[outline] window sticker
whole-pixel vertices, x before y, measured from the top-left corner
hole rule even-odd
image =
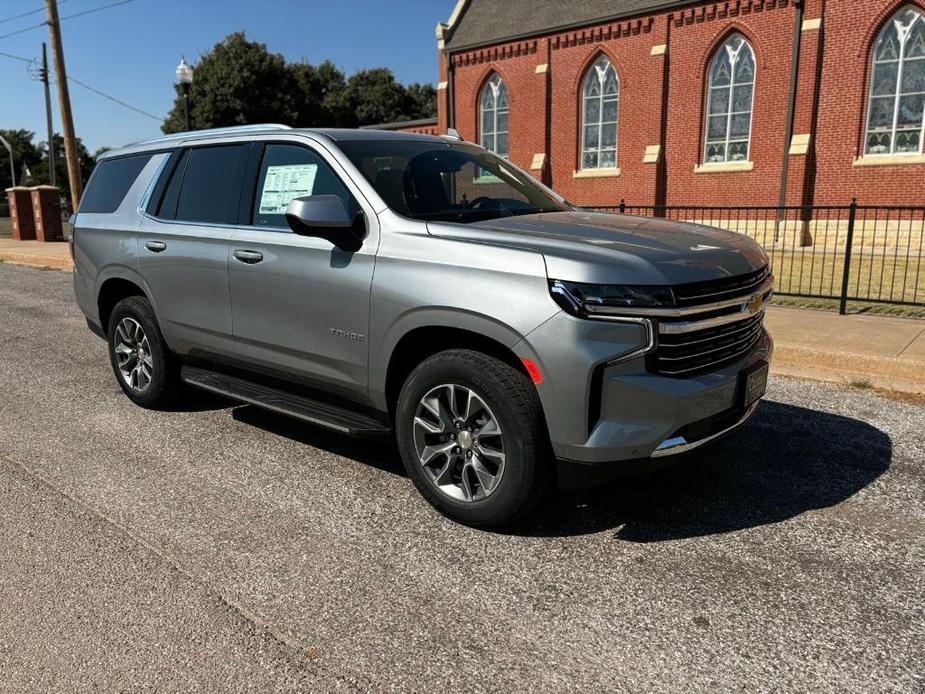
[[[260,199],[259,214],[284,214],[288,203],[294,198],[312,195],[318,164],[297,164],[292,165],[268,166]]]

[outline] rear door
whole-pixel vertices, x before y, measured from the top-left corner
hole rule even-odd
[[[246,188],[252,191],[250,208],[242,213],[241,226],[234,232],[231,245],[230,278],[237,356],[249,363],[296,375],[299,379],[351,397],[366,395],[367,382],[369,302],[378,236],[378,222],[375,213],[329,153],[297,142],[258,143]],[[284,214],[287,203],[294,197],[332,193],[342,198],[367,229],[362,248],[354,254],[339,250],[323,239],[296,235],[288,227]]]
[[[251,143],[232,143],[191,147],[174,154],[164,174],[167,178],[156,186],[139,230],[138,247],[141,271],[152,293],[159,324],[172,349],[180,354],[234,356],[234,345],[228,275],[229,243],[237,216],[245,165]]]

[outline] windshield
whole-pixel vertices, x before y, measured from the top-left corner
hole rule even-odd
[[[400,215],[425,221],[445,221],[465,223],[508,216],[568,210],[568,206],[504,160],[478,147],[464,143],[388,140],[371,141],[355,140],[338,142],[338,146],[363,174],[390,208]]]

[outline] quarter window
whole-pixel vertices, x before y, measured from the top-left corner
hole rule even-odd
[[[925,16],[915,8],[908,7],[901,10],[888,21],[877,38],[873,48],[871,79],[865,147],[865,154],[878,155],[897,155],[922,153],[923,115],[925,100]]]
[[[85,191],[79,207],[79,212],[90,213],[111,213],[117,210],[131,187],[144,167],[150,160],[152,155],[146,154],[115,159],[107,159],[100,162],[97,166],[92,175]]]
[[[498,74],[494,74],[483,87],[480,99],[480,144],[485,148],[501,157],[508,158],[508,129],[509,105],[507,89],[503,81]]]
[[[581,169],[615,168],[617,164],[616,154],[617,144],[619,81],[612,65],[606,57],[600,56],[587,71],[582,84],[582,152]]]
[[[717,163],[743,161],[749,160],[749,150],[755,76],[755,62],[753,50],[743,36],[735,33],[718,49],[711,63],[708,84],[706,129],[704,163]]]

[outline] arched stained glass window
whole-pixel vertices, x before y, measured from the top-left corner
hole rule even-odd
[[[704,155],[704,163],[717,163],[743,161],[749,160],[749,152],[753,99],[756,69],[753,50],[743,36],[734,34],[717,50],[710,67],[708,86],[706,133]]]
[[[582,85],[582,151],[581,169],[591,169],[616,168],[619,88],[619,81],[611,62],[604,56],[600,56],[587,70]]]
[[[894,15],[884,26],[873,47],[871,81],[865,142],[865,155],[917,154],[922,152],[923,128],[923,114],[925,102],[925,18],[917,8],[906,7]]]
[[[485,148],[504,158],[508,157],[508,127],[509,106],[507,89],[499,74],[493,74],[483,87],[480,99],[480,144]]]

